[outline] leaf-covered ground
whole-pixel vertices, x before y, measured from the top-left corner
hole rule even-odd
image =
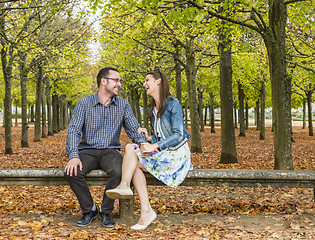
[[[158,218],[147,230],[138,232],[130,230],[129,226],[137,221],[127,222],[117,218],[117,227],[110,229],[105,229],[99,220],[95,220],[89,227],[83,228],[77,227],[75,223],[80,216],[80,210],[76,198],[68,186],[1,186],[0,191],[1,198],[0,205],[0,239],[153,239],[315,239],[315,208],[312,189],[247,188],[203,187],[179,187],[175,189],[164,186],[155,187],[149,186],[149,194],[153,209],[158,213]],[[259,133],[252,128],[246,132],[247,137],[236,137],[239,164],[224,165],[218,163],[220,156],[220,129],[212,135],[207,127],[206,132],[202,133],[202,142],[205,153],[192,155],[192,161],[195,168],[218,168],[273,169],[273,147],[271,130],[267,129],[267,139],[263,141],[259,140]],[[13,127],[13,137],[14,155],[4,155],[4,129],[0,127],[0,168],[64,168],[67,161],[65,149],[66,130],[45,139],[38,143],[32,142],[33,136],[33,128],[29,127],[30,143],[30,148],[20,148],[20,127]],[[303,130],[299,127],[294,127],[293,160],[295,169],[315,170],[315,138],[308,136],[307,130]],[[92,186],[91,191],[97,203],[100,203],[104,188],[100,186]],[[123,145],[129,142],[128,138],[123,132],[121,140]],[[136,196],[135,210],[138,217],[139,211],[139,201]],[[113,214],[118,215],[118,207],[117,202]]]

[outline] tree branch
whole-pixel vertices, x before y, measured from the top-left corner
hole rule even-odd
[[[288,61],[288,63],[295,64],[293,65],[298,66],[308,71],[310,71],[314,73],[315,75],[315,69],[310,68],[302,65],[294,62]]]
[[[206,10],[208,13],[210,15],[220,19],[223,20],[233,23],[243,26],[244,26],[253,30],[257,32],[263,36],[264,33],[263,33],[262,29],[259,28],[253,25],[247,23],[243,21],[236,20],[222,15],[208,9],[206,9],[203,7],[199,5],[193,1],[189,0],[187,0],[188,3],[200,10]]]
[[[263,19],[262,15],[253,7],[252,6],[251,17],[260,28],[265,30],[266,28],[266,24],[264,20]],[[255,16],[255,14],[259,17],[260,21],[259,23],[258,19]]]
[[[284,3],[286,5],[298,2],[303,2],[308,1],[310,0],[289,0]]]

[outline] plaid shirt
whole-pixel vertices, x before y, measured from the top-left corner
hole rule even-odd
[[[68,127],[66,149],[69,160],[73,158],[79,158],[78,150],[89,148],[100,149],[111,148],[120,149],[121,147],[119,139],[122,126],[123,126],[128,136],[136,143],[147,142],[144,134],[138,134],[137,131],[140,125],[136,119],[130,105],[127,100],[117,96],[113,97],[111,102],[106,106],[100,103],[98,93],[87,96],[79,100],[74,110],[73,115]]]

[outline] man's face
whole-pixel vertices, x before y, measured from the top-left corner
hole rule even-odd
[[[121,80],[120,75],[118,72],[110,70],[108,75],[104,78],[105,80],[105,88],[106,92],[107,92],[112,95],[117,95],[122,84]]]

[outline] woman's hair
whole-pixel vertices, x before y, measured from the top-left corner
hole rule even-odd
[[[169,89],[169,84],[167,79],[165,73],[158,69],[149,72],[145,75],[152,75],[155,80],[161,79],[160,87],[159,91],[160,103],[157,113],[157,117],[160,118],[163,113],[165,105],[167,98],[171,95]],[[149,108],[149,113],[148,117],[151,119],[153,115],[153,111],[155,106],[155,102],[153,98],[152,97]]]

